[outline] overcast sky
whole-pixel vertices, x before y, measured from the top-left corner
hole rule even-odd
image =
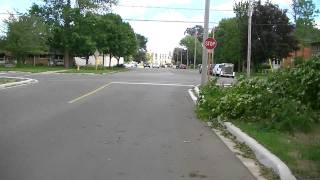
[[[119,6],[113,8],[113,12],[121,15],[123,19],[148,20],[159,20],[203,22],[204,11],[200,10],[183,10],[178,8],[204,9],[205,4],[205,0],[119,0]],[[166,53],[173,50],[174,47],[179,45],[179,41],[184,35],[185,28],[192,27],[197,23],[182,23],[160,22],[155,22],[135,21],[127,20],[134,29],[136,33],[140,33],[148,38],[148,48],[150,51],[157,52]],[[232,9],[234,2],[240,0],[211,0],[211,9],[214,10],[210,12],[210,22],[215,22],[210,24],[210,29],[223,18],[226,18],[234,16]],[[9,16],[1,13],[5,12],[11,12],[15,9],[19,11],[24,12],[30,7],[33,2],[38,3],[43,2],[40,0],[0,0],[0,20],[6,19]],[[291,0],[271,0],[284,9],[288,9],[291,2]],[[314,0],[314,2],[317,6],[320,10],[320,0]],[[149,7],[163,7],[176,8],[178,9],[152,8]],[[317,24],[320,25],[320,18],[317,19]],[[0,24],[0,28],[3,32],[3,24]]]

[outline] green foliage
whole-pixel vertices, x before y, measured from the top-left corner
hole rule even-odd
[[[13,55],[17,57],[18,64],[22,62],[27,55],[32,54],[40,54],[48,50],[47,39],[50,35],[48,27],[41,18],[33,16],[21,16],[17,19],[12,17],[6,22],[8,26],[8,30],[4,43],[5,50],[10,51]]]
[[[43,0],[43,3],[40,5],[34,4],[31,8],[29,12],[30,15],[35,15],[43,18],[50,27],[51,32],[52,30],[53,37],[49,39],[49,43],[51,47],[57,50],[64,52],[65,62],[66,69],[71,63],[68,58],[71,56],[84,54],[85,55],[92,54],[93,49],[99,48],[96,44],[94,37],[97,33],[96,29],[97,25],[94,21],[96,21],[97,14],[93,15],[93,14],[102,10],[107,13],[110,10],[112,5],[117,3],[117,0],[77,0],[75,9],[71,4],[71,0]]]
[[[319,172],[320,164],[320,132],[320,128],[319,124],[315,125],[311,131],[307,133],[297,133],[293,136],[284,131],[267,131],[263,130],[261,124],[257,123],[239,122],[235,122],[236,126],[240,128],[249,135],[255,139],[278,157],[287,164],[290,169],[298,179],[317,179],[317,177],[320,177],[320,170]]]
[[[137,46],[137,51],[134,55],[133,58],[133,60],[137,62],[144,61],[144,62],[147,61],[147,49],[146,45],[148,41],[148,40],[145,36],[138,34],[136,34]]]
[[[302,64],[304,62],[304,58],[302,57],[295,57],[294,60],[294,65],[296,66]]]
[[[293,0],[291,5],[293,12],[293,18],[296,26],[294,34],[299,40],[301,44],[307,44],[311,42],[313,42],[320,41],[320,30],[315,27],[316,24],[315,21],[316,16],[319,14],[319,10],[317,10],[315,5],[312,0]]]
[[[318,122],[319,117],[316,112],[320,112],[320,57],[316,57],[294,69],[289,69],[276,72],[264,78],[258,77],[247,79],[243,77],[232,87],[228,88],[222,88],[215,85],[215,81],[210,82],[209,84],[202,88],[201,96],[198,107],[198,113],[201,118],[212,120],[220,116],[225,119],[238,121],[251,122],[258,122],[266,129],[276,129],[290,132],[303,131],[309,131],[314,123]]]
[[[203,40],[204,29],[203,26],[199,25],[197,25],[191,28],[187,28],[185,32],[185,34],[187,34],[191,36],[196,36],[199,42],[202,42]]]
[[[215,59],[216,59],[222,62],[227,62],[241,65],[243,62],[244,58],[242,58],[241,53],[241,33],[239,30],[238,20],[235,18],[230,18],[228,19],[222,19],[219,23],[219,25],[215,33],[215,37],[218,43],[218,45],[216,49],[215,50]]]
[[[298,42],[294,36],[293,37],[294,26],[290,24],[289,19],[286,14],[286,10],[281,10],[277,5],[273,4],[268,0],[265,4],[261,4],[261,0],[254,3],[254,10],[252,18],[253,25],[252,28],[252,58],[254,63],[259,64],[265,62],[269,59],[281,59],[287,57],[289,54],[291,52],[298,49]]]
[[[202,49],[201,42],[193,36],[189,35],[188,35],[179,41],[181,46],[185,46],[188,50],[188,59],[193,65],[194,60],[195,48],[196,45],[196,53],[197,55],[196,60],[197,60],[196,64],[200,64],[202,60]],[[174,51],[175,57],[175,61],[177,57],[176,57],[177,55],[180,62],[180,56],[181,50],[180,48],[176,48]],[[183,63],[184,61],[186,65],[186,57],[187,59],[186,53],[183,53]]]

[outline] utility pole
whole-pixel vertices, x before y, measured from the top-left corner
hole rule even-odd
[[[252,23],[252,15],[253,11],[252,6],[252,0],[249,0],[248,17],[249,17],[248,22],[248,39],[247,56],[247,77],[250,77],[251,71],[251,39],[252,35],[251,37]]]
[[[215,30],[216,30],[214,26],[213,25],[212,34],[212,38],[215,38]],[[214,57],[215,49],[213,49],[212,52],[212,64],[214,64]]]
[[[203,46],[202,63],[202,67],[201,82],[201,86],[204,86],[206,84],[207,80],[207,69],[208,53],[205,47],[206,46]],[[209,19],[209,14],[210,0],[206,0],[205,3],[205,8],[204,25],[204,29],[203,44],[208,37],[208,33]]]
[[[189,66],[189,61],[188,57],[189,59],[188,54],[188,48],[186,49],[187,55],[187,70]]]
[[[197,31],[196,31],[194,36],[195,40],[194,53],[194,71],[196,67],[196,60],[197,46]]]
[[[181,48],[181,63],[179,64],[184,64],[182,62],[182,58],[183,54],[182,53],[183,53],[183,49]]]

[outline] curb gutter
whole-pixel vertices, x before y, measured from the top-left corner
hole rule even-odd
[[[252,149],[260,163],[261,163],[267,167],[271,168],[279,175],[281,180],[296,180],[289,168],[287,167],[285,163],[281,161],[278,157],[273,154],[255,140],[242,131],[231,123],[229,122],[225,122],[224,124],[229,132],[238,138],[237,139],[237,140],[244,143]]]
[[[255,140],[235,126],[231,123],[229,122],[225,122],[224,125],[229,132],[236,137],[238,141],[244,143],[251,148],[259,162],[269,168],[272,168],[279,176],[281,180],[296,180],[295,176],[292,173],[285,163],[281,161],[278,157],[273,154]],[[198,87],[195,87],[194,90],[197,94],[195,96],[191,89],[189,89],[189,93],[191,97],[195,104],[196,104],[197,100],[198,99],[194,100],[194,97],[199,97],[200,91]],[[224,138],[216,131],[214,131],[223,142],[228,146],[231,151],[233,151],[230,147]],[[240,159],[243,163],[246,167],[245,161],[244,163],[242,159]],[[247,168],[251,171],[249,167]]]
[[[27,78],[13,77],[9,77],[3,76],[3,78],[8,78],[19,79],[22,81],[9,83],[1,84],[0,85],[0,89],[4,89],[13,87],[25,85],[30,84],[37,83],[38,81],[38,80]]]

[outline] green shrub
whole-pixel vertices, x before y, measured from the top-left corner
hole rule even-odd
[[[304,61],[305,61],[303,57],[295,57],[294,60],[294,65],[296,66],[304,63]]]
[[[265,78],[258,77],[246,79],[244,77],[240,77],[235,85],[229,88],[222,88],[216,85],[216,80],[209,82],[208,85],[203,87],[201,92],[201,96],[199,100],[197,111],[200,118],[205,119],[213,120],[219,116],[225,119],[236,121],[254,122],[258,122],[266,129],[274,129],[291,132],[300,131],[309,131],[314,123],[318,121],[317,113],[320,109],[320,58],[316,57],[293,69],[288,69],[273,73]]]

